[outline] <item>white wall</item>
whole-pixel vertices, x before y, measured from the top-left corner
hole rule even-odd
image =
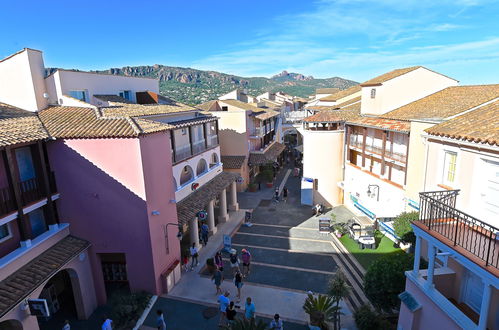
[[[47,101],[42,97],[45,92],[45,85],[43,80],[44,72],[44,66],[42,52],[30,49],[26,49],[0,62],[0,102],[12,105],[30,111],[35,111],[43,109],[47,106]]]
[[[458,85],[457,81],[434,72],[424,68],[420,68],[385,82],[380,86],[370,86],[362,87],[362,95],[361,114],[375,114],[379,115],[395,109],[429,95],[448,87]],[[371,99],[371,89],[376,89],[376,97]]]

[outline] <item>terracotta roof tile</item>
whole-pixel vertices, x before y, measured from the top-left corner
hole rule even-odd
[[[134,103],[120,96],[116,95],[93,95],[94,97],[99,99],[103,101],[114,103],[121,103],[128,104],[132,104]]]
[[[172,113],[182,112],[189,111],[195,111],[196,108],[186,105],[179,103],[172,104],[152,104],[148,105],[134,104],[120,104],[120,106],[114,107],[106,107],[100,108],[104,116],[112,117],[113,116],[128,117],[132,117],[152,115]]]
[[[343,109],[333,110],[321,111],[313,115],[308,117],[303,120],[305,122],[340,122],[354,119],[360,116],[360,105],[357,110],[356,108],[350,109]]]
[[[454,86],[442,90],[382,115],[385,118],[405,120],[441,120],[458,114],[487,102],[495,99],[499,97],[499,84],[493,85]]]
[[[220,192],[227,187],[239,177],[239,175],[234,173],[222,172],[185,198],[177,203],[177,210],[178,220],[180,224],[188,224],[189,220],[197,216],[197,213],[205,208],[209,201],[215,199]]]
[[[341,90],[338,88],[319,88],[317,89],[316,90],[316,94],[333,94],[338,92]]]
[[[379,85],[387,81],[395,78],[415,70],[423,67],[421,66],[414,66],[412,67],[403,68],[399,69],[396,69],[378,76],[360,84],[361,87],[368,86]]]
[[[483,143],[499,145],[499,101],[494,102],[486,105],[474,110],[461,115],[442,123],[426,129],[426,132],[432,135],[440,136],[480,143]]]
[[[334,94],[327,96],[324,97],[319,100],[328,102],[334,102],[351,95],[357,93],[361,91],[361,87],[360,85],[356,85],[344,90],[342,90]]]
[[[19,117],[6,119],[0,119],[0,147],[22,143],[26,143],[49,138],[49,135],[36,115],[34,116]]]
[[[58,272],[62,267],[72,259],[90,246],[90,242],[71,236],[67,236],[32,260],[27,264],[2,281],[0,283],[0,318],[3,316],[52,276]]]
[[[223,164],[224,169],[240,169],[243,165],[246,160],[246,156],[242,155],[244,156],[221,156],[221,160]]]
[[[21,109],[17,107],[3,103],[0,102],[0,119],[4,119],[22,117],[32,116],[36,116],[37,115],[33,112]]]
[[[220,110],[218,106],[217,105],[218,100],[213,100],[209,101],[196,105],[196,108],[207,111],[215,111]]]
[[[359,118],[347,121],[347,124],[358,126],[369,127],[375,128],[392,131],[403,132],[409,132],[411,125],[410,121],[406,121],[394,120],[376,117],[359,117]]]
[[[276,161],[278,156],[284,151],[286,147],[282,144],[278,142],[275,142],[263,152],[251,152],[249,158],[248,162],[252,165],[263,165],[272,162]]]

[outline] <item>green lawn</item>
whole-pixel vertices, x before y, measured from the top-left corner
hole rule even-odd
[[[344,235],[339,239],[345,247],[357,260],[366,270],[373,261],[384,256],[388,254],[397,253],[406,253],[399,248],[393,248],[394,243],[390,239],[386,237],[380,232],[376,230],[375,236],[377,247],[376,249],[365,249],[361,250],[356,242],[347,235]]]

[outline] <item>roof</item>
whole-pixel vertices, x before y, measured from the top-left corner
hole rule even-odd
[[[166,130],[173,127],[170,125],[146,119],[138,118],[116,117],[109,118],[101,115],[98,110],[91,108],[53,106],[39,112],[39,117],[52,137],[59,138],[107,138],[136,137],[142,134],[152,133]]]
[[[417,69],[422,68],[422,66],[412,66],[414,67],[409,67],[405,68],[397,69],[391,71],[376,77],[369,80],[360,84],[360,86],[364,87],[365,86],[373,86],[380,85],[385,82],[405,74],[413,71]]]
[[[208,203],[219,195],[222,190],[226,188],[240,176],[238,174],[226,172],[222,172],[185,198],[177,203],[177,210],[178,220],[180,224],[188,224],[190,220],[197,216],[198,212],[204,209]]]
[[[101,110],[105,116],[118,116],[131,117],[153,115],[172,113],[191,111],[195,111],[196,108],[183,104],[176,102],[172,104],[148,104],[144,105],[140,104],[121,104],[116,107],[105,107],[101,108]]]
[[[261,165],[276,161],[278,156],[284,151],[286,147],[282,144],[278,142],[274,142],[272,145],[263,152],[251,152],[249,158],[248,162],[252,165]]]
[[[407,121],[394,120],[376,117],[359,117],[359,118],[348,120],[347,123],[351,125],[367,127],[381,129],[390,131],[401,132],[409,132],[410,130],[411,122]]]
[[[499,97],[499,84],[493,85],[454,86],[452,86],[401,107],[382,115],[385,118],[405,120],[441,120],[456,115]]]
[[[5,279],[0,282],[0,318],[22,301],[41,285],[60,270],[68,262],[90,246],[90,242],[71,236],[67,236],[45,251]]]
[[[324,97],[320,99],[321,101],[330,102],[335,102],[341,99],[349,96],[353,94],[357,93],[361,91],[361,86],[359,85],[355,85],[347,89],[343,90],[342,90],[334,94],[327,96]]]
[[[258,119],[261,120],[265,120],[279,115],[279,112],[272,110],[261,109],[264,111],[254,116]]]
[[[0,147],[22,143],[32,142],[49,138],[49,135],[36,115],[29,116],[9,118],[7,119],[0,119]]]
[[[35,116],[37,115],[33,112],[21,109],[17,107],[8,104],[2,103],[0,101],[0,119],[4,119],[22,117],[31,116]]]
[[[343,109],[326,111],[321,111],[311,116],[307,117],[302,121],[306,122],[322,122],[320,123],[329,122],[340,122],[354,119],[360,116],[360,106],[359,109],[346,109],[348,110]]]
[[[217,100],[213,100],[209,101],[196,105],[196,108],[203,110],[209,111],[211,110],[215,110],[217,109],[216,104],[217,106]]]
[[[251,104],[243,102],[242,101],[229,99],[230,100],[220,100],[217,102],[222,103],[228,104],[230,105],[241,109],[255,111],[255,112],[259,112],[263,110],[262,108],[259,108]]]
[[[120,96],[116,95],[94,95],[94,97],[107,102],[120,103],[131,104],[134,103]]]
[[[218,118],[214,116],[210,116],[204,115],[203,116],[199,116],[191,119],[168,122],[170,123],[166,124],[172,126],[172,128],[181,128],[190,126],[195,125],[203,124],[209,122],[216,121],[219,119]]]
[[[479,108],[461,115],[442,123],[426,129],[426,132],[433,135],[446,137],[479,143],[485,143],[499,145],[499,100]]]
[[[223,164],[224,169],[240,169],[243,165],[247,157],[243,155],[244,156],[225,156],[221,155],[221,161]]]
[[[331,94],[336,93],[341,90],[339,89],[341,88],[320,88],[316,89],[316,94]]]

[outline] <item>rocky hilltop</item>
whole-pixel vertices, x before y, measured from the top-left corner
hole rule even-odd
[[[356,84],[356,82],[338,77],[323,79],[318,79],[298,73],[291,73],[284,71],[270,78],[262,77],[243,77],[212,71],[206,71],[189,68],[173,67],[156,64],[151,66],[130,66],[94,72],[128,76],[158,78],[160,82],[160,93],[184,103],[193,105],[214,99],[236,88],[245,88],[252,95],[258,95],[267,91],[275,92],[282,91],[292,95],[304,97],[313,94],[316,88],[336,87],[344,89]],[[47,73],[52,72],[56,69],[48,69]]]

